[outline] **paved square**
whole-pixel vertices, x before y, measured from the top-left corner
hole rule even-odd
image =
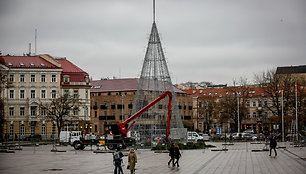
[[[211,151],[211,149],[201,150],[182,150],[182,157],[180,160],[180,167],[169,167],[167,164],[169,157],[167,153],[155,153],[149,150],[137,149],[138,160],[136,173],[147,174],[168,174],[173,173],[180,174],[197,174],[242,173],[252,173],[256,174],[261,173],[282,173],[287,174],[289,173],[306,174],[306,160],[305,162],[306,152],[305,147],[299,148],[293,147],[288,143],[277,143],[281,146],[286,146],[286,149],[277,149],[278,156],[269,157],[269,152],[252,152],[252,150],[260,149],[264,148],[264,144],[236,143],[228,147],[228,151]],[[76,151],[70,146],[56,147],[60,150],[66,150],[66,152],[50,152],[52,145],[42,145],[38,147],[29,147],[23,147],[23,150],[12,153],[0,153],[0,174],[13,174],[17,173],[28,174],[45,173],[92,174],[113,173],[112,153],[94,153],[90,149],[90,147],[86,147],[84,151]],[[222,149],[222,143],[215,143],[211,142],[207,144],[217,145],[217,149]],[[124,173],[130,173],[125,166]],[[123,158],[127,164],[127,156]]]

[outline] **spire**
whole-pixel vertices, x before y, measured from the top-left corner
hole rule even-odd
[[[153,0],[153,23],[155,23],[155,0]]]
[[[136,93],[135,100],[133,107],[133,113],[135,113],[157,98],[166,91],[170,91],[173,95],[172,102],[170,126],[170,139],[172,135],[176,135],[175,139],[185,139],[186,133],[182,132],[185,130],[183,126],[176,99],[175,94],[178,90],[173,87],[167,64],[160,39],[155,21],[155,0],[153,0],[153,22],[147,48],[145,55],[140,77],[138,83],[138,89]],[[154,136],[161,137],[166,134],[166,127],[168,108],[168,99],[162,99],[156,106],[151,108],[140,116],[137,121],[132,128],[131,133],[132,136],[138,136],[140,139],[140,141],[146,141]]]

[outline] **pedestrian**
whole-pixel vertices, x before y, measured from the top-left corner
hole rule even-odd
[[[277,156],[277,152],[276,149],[277,143],[274,135],[270,140],[270,155],[268,156],[271,156],[272,149],[274,149],[275,155],[276,156]]]
[[[173,168],[174,166],[174,161],[175,157],[174,154],[174,150],[175,148],[173,143],[172,142],[170,149],[169,147],[169,152],[170,160],[168,162],[168,167],[172,161]]]
[[[135,166],[137,162],[137,156],[134,149],[132,147],[128,155],[128,167],[129,165],[128,169],[132,172],[130,173],[133,174],[135,173]]]
[[[176,161],[173,166],[174,168],[176,163],[178,168],[179,166],[179,160],[181,156],[181,154],[179,150],[179,147],[176,143],[175,145],[174,152],[174,156],[176,160]]]
[[[113,162],[115,167],[114,172],[114,174],[121,174],[119,173],[121,172],[123,174],[123,171],[121,166],[123,154],[122,153],[120,150],[120,148],[117,148],[115,152],[113,154]],[[117,172],[118,170],[118,173]]]

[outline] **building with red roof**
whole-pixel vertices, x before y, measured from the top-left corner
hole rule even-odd
[[[131,116],[135,97],[138,86],[138,78],[127,78],[125,79],[108,79],[92,81],[92,87],[90,91],[91,95],[91,116],[92,132],[99,135],[103,135],[105,128],[105,124],[116,124],[121,122]],[[189,130],[193,130],[192,115],[193,109],[192,102],[192,96],[187,96],[185,92],[178,89],[174,87],[175,92],[177,97],[176,97],[179,107],[180,114],[181,114],[184,126]]]
[[[87,120],[89,123],[90,115],[90,94],[89,94],[91,86],[88,73],[84,71],[66,59],[55,58],[49,55],[45,54],[44,55],[26,56],[14,56],[8,55],[4,56],[0,55],[0,63],[1,77],[5,77],[9,83],[1,83],[1,91],[0,95],[4,102],[4,113],[5,123],[2,129],[4,134],[6,134],[13,138],[16,133],[20,133],[21,138],[33,134],[41,134],[45,139],[50,138],[52,134],[56,134],[57,131],[55,122],[50,122],[46,117],[45,113],[40,107],[41,104],[49,103],[53,99],[57,98],[63,95],[68,94],[80,100],[82,104],[79,111],[73,111],[71,114],[77,119],[69,123],[69,130],[79,130],[84,123],[80,124],[80,120]]]

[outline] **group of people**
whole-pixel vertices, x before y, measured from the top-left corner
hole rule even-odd
[[[168,162],[168,167],[171,163],[172,161],[172,165],[174,168],[177,164],[177,167],[179,167],[179,160],[181,156],[180,149],[179,151],[179,146],[176,144],[174,144],[172,143],[170,148],[169,151],[170,160]]]
[[[115,167],[114,172],[114,174],[123,174],[122,165],[123,162],[122,157],[124,156],[122,152],[121,153],[120,148],[117,148],[116,152],[114,152],[113,157],[113,162]],[[134,149],[132,148],[129,153],[128,156],[128,164],[127,169],[129,169],[131,173],[132,174],[136,173],[135,172],[135,166],[137,162],[137,156]]]

